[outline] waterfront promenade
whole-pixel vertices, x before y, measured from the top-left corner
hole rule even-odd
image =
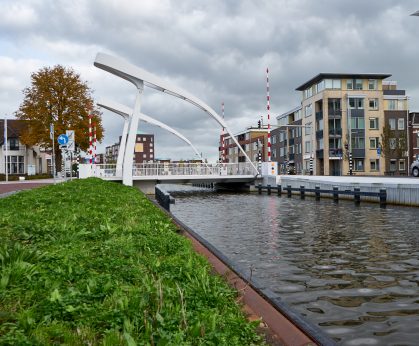
[[[318,176],[296,175],[278,175],[276,181],[276,183],[284,188],[289,185],[293,188],[297,188],[301,186],[312,189],[318,186],[322,189],[327,189],[332,190],[333,187],[337,187],[341,190],[352,190],[359,187],[361,191],[370,192],[377,192],[381,189],[386,189],[387,193],[387,203],[394,204],[412,206],[419,206],[419,179],[406,177],[401,178],[395,177],[378,177],[342,176]],[[363,197],[363,199],[368,201],[377,202],[377,198],[371,197]]]

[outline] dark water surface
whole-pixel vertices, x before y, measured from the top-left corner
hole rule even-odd
[[[177,203],[171,206],[172,213],[198,233],[241,267],[253,272],[253,276],[277,294],[295,310],[320,327],[342,345],[419,345],[419,208],[388,207],[381,210],[377,204],[361,203],[360,208],[348,201],[341,201],[336,205],[329,198],[318,202],[310,198],[305,199],[249,194],[183,193],[173,192]],[[165,190],[181,189],[166,185]]]

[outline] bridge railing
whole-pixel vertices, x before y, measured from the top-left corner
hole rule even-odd
[[[194,163],[145,163],[141,164],[135,164],[133,168],[133,176],[175,176],[184,175],[188,176],[197,175],[254,175],[254,171],[250,163],[232,163],[216,164]]]
[[[223,175],[227,176],[236,175],[256,175],[250,163],[244,162],[238,163],[219,163],[215,164],[195,163],[149,163],[135,164],[133,167],[133,177],[152,176],[186,176]],[[81,164],[79,167],[80,178],[84,178],[89,176],[102,177],[122,177],[122,171],[117,171],[116,164]]]

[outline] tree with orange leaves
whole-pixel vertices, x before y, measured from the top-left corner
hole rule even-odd
[[[54,135],[55,141],[59,134],[65,134],[66,130],[74,130],[76,143],[80,149],[85,151],[89,148],[88,117],[89,113],[93,115],[92,122],[96,124],[97,141],[101,141],[104,132],[101,120],[101,113],[95,108],[91,89],[72,68],[57,65],[51,68],[45,67],[31,74],[31,86],[23,89],[24,99],[15,115],[18,119],[30,121],[30,126],[22,133],[21,140],[26,145],[38,145],[46,149],[52,149],[52,143],[50,137],[50,123],[54,124]],[[56,144],[56,168],[61,167],[61,154],[60,150]]]

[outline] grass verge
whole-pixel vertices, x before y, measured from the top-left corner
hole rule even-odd
[[[97,179],[75,181],[25,192],[0,200],[0,345],[53,345],[58,344],[83,345],[250,345],[263,343],[255,331],[255,323],[247,322],[235,300],[238,296],[220,277],[212,275],[207,261],[193,251],[190,242],[178,234],[170,219],[135,189]]]

